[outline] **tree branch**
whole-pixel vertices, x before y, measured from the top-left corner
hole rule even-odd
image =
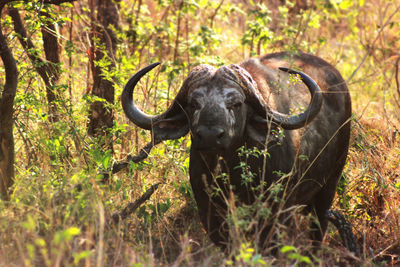
[[[75,0],[42,0],[41,2],[45,4],[50,4],[59,5],[65,3],[69,3],[77,1]]]
[[[396,61],[395,66],[395,78],[397,91],[399,99],[400,101],[400,90],[399,73],[399,69],[400,55]],[[400,102],[398,103],[399,105],[400,103]]]
[[[384,31],[384,30],[386,27],[391,25],[392,19],[398,12],[400,9],[400,5],[398,6],[397,6],[393,13],[390,15],[383,25],[378,25],[381,27],[380,28],[375,38],[369,46],[366,53],[362,59],[360,63],[353,72],[350,76],[346,81],[346,83],[349,83],[357,73],[368,57],[373,52],[375,44],[379,39]]]
[[[157,184],[152,185],[142,196],[133,202],[130,203],[120,212],[115,213],[112,215],[112,219],[114,223],[118,223],[120,221],[125,219],[142,205],[145,201],[149,200],[151,196],[157,189],[161,183],[157,183]]]
[[[16,1],[14,0],[0,0],[0,15],[1,13],[1,12],[5,5],[11,2]]]
[[[56,31],[55,27],[51,21],[47,21],[41,28],[44,50],[46,59],[42,59],[38,51],[30,38],[29,38],[19,12],[16,8],[10,7],[9,10],[9,14],[13,21],[15,31],[19,40],[32,64],[44,82],[46,87],[46,93],[49,109],[49,121],[54,122],[59,120],[55,103],[56,99],[57,99],[54,85],[56,85],[59,78],[59,74],[60,70],[59,65],[60,61],[58,53],[59,52],[58,37],[54,34]],[[39,15],[50,18],[49,14],[44,11],[40,11]]]
[[[47,70],[47,65],[40,57],[32,41],[28,36],[24,26],[18,10],[16,8],[10,7],[9,10],[9,15],[11,16],[14,26],[14,30],[17,34],[17,36],[20,42],[32,63],[41,77],[44,81],[46,85],[50,85],[49,75],[49,70]]]
[[[155,140],[151,142],[150,142],[144,147],[142,148],[138,154],[134,156],[130,155],[128,155],[126,159],[120,162],[118,162],[114,163],[111,170],[111,174],[114,174],[119,172],[127,167],[128,167],[130,162],[138,163],[142,161],[146,158],[147,158],[153,146],[154,146],[158,144],[163,140]],[[102,182],[104,183],[108,181],[110,174],[105,172],[101,174],[103,175]]]

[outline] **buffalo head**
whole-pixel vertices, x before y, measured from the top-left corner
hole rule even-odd
[[[128,118],[135,124],[144,129],[151,130],[154,138],[158,140],[175,139],[182,137],[190,131],[192,140],[192,148],[200,151],[220,153],[232,153],[244,142],[244,138],[248,137],[258,142],[265,142],[268,131],[272,125],[279,125],[285,129],[298,129],[310,122],[318,113],[322,104],[322,96],[320,88],[311,78],[302,72],[280,67],[283,76],[296,73],[307,86],[312,96],[311,103],[304,112],[294,115],[286,115],[273,110],[268,107],[260,94],[256,84],[249,73],[243,68],[238,65],[223,66],[217,69],[208,65],[200,65],[194,68],[185,80],[176,97],[169,108],[161,114],[152,116],[144,113],[136,107],[132,98],[134,88],[142,76],[160,63],[154,63],[138,71],[126,84],[121,97],[123,109]]]

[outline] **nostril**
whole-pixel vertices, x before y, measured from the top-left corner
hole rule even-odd
[[[224,137],[225,135],[225,131],[221,129],[220,130],[217,134],[217,138],[220,139]]]
[[[224,129],[219,127],[201,126],[196,129],[193,130],[193,136],[196,143],[202,144],[206,146],[220,145],[224,140],[225,136],[226,138],[226,133]]]

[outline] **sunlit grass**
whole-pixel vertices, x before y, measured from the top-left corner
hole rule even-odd
[[[353,104],[352,136],[349,157],[344,171],[343,192],[336,197],[334,207],[344,213],[353,226],[358,244],[364,253],[358,258],[342,247],[337,231],[331,226],[320,250],[314,251],[305,233],[311,217],[296,216],[296,229],[303,235],[295,236],[285,234],[285,226],[276,226],[279,237],[276,252],[263,255],[252,242],[238,236],[235,248],[228,256],[213,245],[206,235],[198,217],[188,178],[188,149],[190,142],[188,137],[158,145],[144,162],[132,165],[130,169],[115,175],[104,185],[99,180],[99,173],[109,168],[113,162],[125,158],[127,154],[134,154],[150,140],[149,134],[132,126],[125,117],[118,102],[115,106],[114,154],[102,150],[96,141],[86,135],[88,105],[91,100],[85,97],[87,67],[85,42],[76,37],[71,82],[66,69],[62,76],[62,83],[71,84],[72,95],[64,91],[65,102],[61,106],[63,120],[56,125],[50,125],[45,118],[45,98],[41,81],[27,74],[33,71],[22,58],[23,52],[17,44],[12,45],[20,59],[21,76],[16,107],[16,176],[9,202],[0,201],[0,266],[203,266],[222,265],[245,266],[293,265],[297,263],[330,266],[342,264],[369,265],[399,264],[400,244],[400,116],[395,72],[400,30],[398,24],[384,25],[390,14],[383,11],[392,10],[400,4],[398,0],[381,5],[376,1],[370,1],[361,7],[350,9],[329,9],[320,3],[298,16],[277,18],[280,23],[273,38],[260,43],[259,50],[264,53],[296,48],[319,55],[334,65],[348,82]],[[254,50],[250,52],[250,45],[240,42],[246,30],[246,22],[263,18],[245,14],[255,6],[236,5],[236,1],[227,1],[213,21],[213,29],[201,29],[201,25],[210,25],[209,19],[217,7],[208,5],[206,1],[195,1],[201,8],[190,7],[184,17],[178,52],[178,62],[172,62],[176,35],[176,14],[159,22],[161,30],[151,38],[146,47],[131,48],[127,35],[122,33],[117,62],[117,101],[124,83],[139,67],[157,59],[166,63],[139,85],[135,98],[140,106],[152,113],[164,110],[180,86],[189,68],[198,63],[220,64],[238,63],[256,51],[257,35],[254,40]],[[159,182],[163,183],[150,200],[125,220],[116,225],[111,220],[112,215],[140,197],[151,185]],[[145,27],[154,27],[149,12],[155,12],[160,18],[167,7],[155,8],[153,1],[145,1],[137,39],[144,44],[149,35]],[[316,14],[321,18],[320,28],[313,19],[313,28],[305,27],[307,19]],[[74,33],[77,37],[86,15],[82,13],[83,18],[74,20]],[[127,17],[132,15],[127,9],[121,10],[122,24],[128,29]],[[126,1],[127,6],[133,5],[132,1]],[[64,57],[64,67],[69,66]],[[232,230],[239,230],[234,223]],[[392,20],[398,19],[398,13]]]

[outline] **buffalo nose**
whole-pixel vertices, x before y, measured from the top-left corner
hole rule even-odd
[[[225,130],[220,127],[214,127],[200,126],[195,132],[196,137],[200,143],[204,146],[222,145],[221,144],[222,140],[225,136]]]

